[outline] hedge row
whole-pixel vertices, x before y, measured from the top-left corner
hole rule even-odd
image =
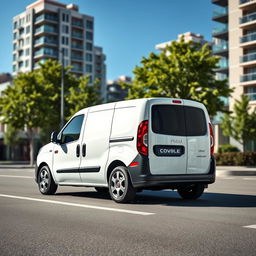
[[[239,166],[256,166],[256,152],[228,152],[224,153],[217,153],[215,154],[216,162],[217,165]]]

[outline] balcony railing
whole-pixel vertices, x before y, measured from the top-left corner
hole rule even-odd
[[[255,92],[253,93],[245,93],[245,94],[249,99],[251,101],[256,101],[256,93]]]
[[[240,58],[240,63],[242,63],[256,60],[256,52],[254,53],[248,54],[241,57]]]
[[[35,22],[37,22],[43,20],[48,20],[56,22],[58,21],[58,17],[54,15],[49,14],[45,13],[47,14],[42,14],[39,16],[35,18]]]
[[[246,23],[252,21],[256,20],[256,12],[252,13],[242,17],[241,19],[240,17],[240,24]]]
[[[82,67],[73,67],[72,66],[71,71],[76,72],[83,72]]]
[[[215,9],[213,12],[213,18],[216,17],[224,15],[227,15],[228,13],[228,9],[226,8],[217,8],[219,9]]]
[[[247,74],[246,74],[240,77],[240,82],[244,82],[256,80],[256,73],[249,73]]]
[[[249,34],[248,34],[240,38],[240,43],[244,43],[256,40],[256,32],[253,33]]]
[[[228,68],[228,60],[226,59],[220,59],[218,65],[218,69],[224,69]]]
[[[52,49],[47,48],[43,48],[35,52],[35,56],[44,55],[55,57],[57,57],[58,52]]]
[[[213,29],[212,33],[215,34],[224,33],[228,31],[228,27],[226,26],[219,26],[221,27],[217,27]]]
[[[217,44],[213,45],[213,51],[214,53],[222,51],[224,51],[228,50],[228,43],[220,43],[222,44]]]
[[[46,37],[42,37],[40,38],[36,40],[35,39],[34,45],[46,43],[51,44],[57,44],[58,42],[59,41]]]
[[[71,57],[73,59],[79,60],[83,60],[83,56],[81,55],[76,55],[72,54]]]
[[[82,51],[83,47],[82,45],[73,44],[72,43],[71,48],[80,49],[81,49]]]
[[[35,34],[42,32],[44,32],[57,33],[58,29],[57,31],[57,28],[49,25],[43,25],[39,27],[35,30]]]
[[[74,32],[72,32],[72,37],[74,37],[82,39],[83,38],[83,34]]]
[[[72,21],[72,25],[75,26],[79,27],[83,27],[83,23],[81,22],[76,21]]]
[[[254,1],[256,0],[240,0],[240,4],[243,4]]]

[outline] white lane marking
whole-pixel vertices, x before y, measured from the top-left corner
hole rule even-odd
[[[242,226],[245,228],[249,228],[256,229],[256,225],[250,225],[246,226]]]
[[[18,176],[14,175],[0,175],[0,177],[13,178],[23,178],[32,179],[33,177],[26,176],[22,176],[16,175]]]
[[[243,178],[243,180],[256,180],[256,178]]]
[[[43,199],[26,197],[17,196],[2,194],[0,194],[0,197],[10,198],[17,199],[32,201],[34,201],[46,203],[62,205],[69,206],[85,208],[102,210],[116,212],[132,214],[139,215],[147,216],[150,215],[154,215],[155,213],[144,212],[138,211],[129,210],[112,208],[108,207],[95,206],[91,205],[81,204],[64,202],[51,200],[47,200]]]

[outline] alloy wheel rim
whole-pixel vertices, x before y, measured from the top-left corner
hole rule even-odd
[[[121,171],[117,171],[112,175],[111,180],[111,192],[113,196],[115,199],[119,199],[124,195],[126,188],[126,180],[124,175]]]
[[[40,179],[39,186],[40,184],[40,189],[42,192],[46,192],[49,186],[49,174],[47,170],[43,169],[40,173]]]

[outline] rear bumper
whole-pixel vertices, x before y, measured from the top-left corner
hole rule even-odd
[[[212,156],[211,158],[210,169],[208,173],[204,174],[193,174],[171,175],[153,175],[150,173],[149,162],[148,158],[139,155],[132,161],[140,163],[134,167],[128,167],[129,172],[133,186],[136,188],[158,187],[161,188],[176,188],[184,184],[193,184],[197,183],[206,184],[210,184],[215,182],[215,177],[216,169],[215,158]]]

